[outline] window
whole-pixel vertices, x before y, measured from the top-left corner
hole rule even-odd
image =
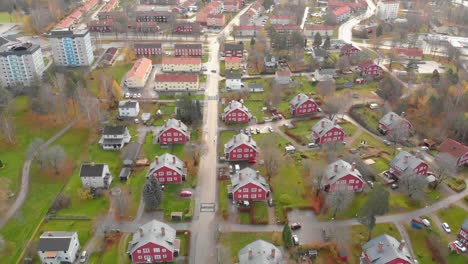
[[[154,251],[159,253],[160,252],[160,248],[155,248],[155,250]]]
[[[249,195],[248,194],[244,194],[243,197],[244,199],[248,199],[249,197]]]
[[[161,176],[164,176],[164,172],[162,171],[158,173],[160,177]]]
[[[172,177],[168,177],[167,180],[167,181],[172,182]]]
[[[162,249],[162,252],[166,252],[166,249]]]
[[[141,261],[142,257],[141,255],[137,257],[139,258],[137,259],[140,259]],[[139,250],[138,249],[138,251],[139,251]]]
[[[251,197],[252,199],[256,199],[257,197],[257,195],[256,194],[252,194]]]
[[[348,182],[351,184],[355,183],[354,182],[354,179],[353,179]]]
[[[155,255],[155,256],[157,260],[161,259],[161,256],[159,255]]]
[[[150,253],[150,249],[146,248],[144,248],[143,251],[143,253]]]
[[[248,188],[243,188],[243,192],[248,192]]]
[[[251,192],[256,192],[257,190],[257,188],[251,188]]]

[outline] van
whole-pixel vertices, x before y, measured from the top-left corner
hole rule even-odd
[[[238,173],[240,170],[240,165],[239,164],[235,164],[234,169],[235,167],[235,173]]]
[[[81,255],[80,256],[79,262],[81,263],[85,263],[87,258],[87,251],[82,251]]]
[[[370,109],[376,109],[380,106],[379,105],[375,103],[371,103],[373,104],[370,104]]]
[[[431,224],[429,220],[427,219],[422,219],[422,221],[421,221],[426,227],[430,227]]]
[[[307,146],[309,148],[319,148],[320,146],[318,144],[314,143],[308,143]]]

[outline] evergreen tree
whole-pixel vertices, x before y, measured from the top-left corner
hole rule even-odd
[[[252,48],[255,44],[255,38],[252,37],[250,41],[250,47]]]
[[[292,232],[290,226],[287,224],[285,224],[283,229],[283,233],[282,234],[284,243],[287,248],[289,248],[293,246],[292,236]]]
[[[314,40],[313,45],[316,46],[320,46],[322,43],[322,38],[319,32],[317,32],[314,36]]]
[[[380,24],[379,24],[376,29],[376,36],[378,37],[382,35],[383,33],[383,26]]]
[[[158,181],[155,176],[150,176],[150,177],[146,182],[144,186],[143,193],[143,199],[145,203],[145,206],[146,210],[154,210],[158,208],[162,201],[162,189]]]
[[[331,38],[327,35],[325,40],[323,44],[323,48],[325,49],[329,49],[331,46],[330,39]]]

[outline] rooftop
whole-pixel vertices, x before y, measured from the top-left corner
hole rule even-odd
[[[163,57],[162,60],[162,64],[201,64],[201,58],[195,57]]]
[[[263,240],[257,240],[247,245],[239,251],[238,256],[240,264],[276,264],[281,263],[282,259],[282,253],[279,248],[272,244]]]
[[[105,164],[98,164],[92,163],[88,163],[86,164],[82,164],[80,170],[80,177],[100,177],[103,175],[103,171],[105,166]]]
[[[198,75],[194,74],[156,74],[155,77],[155,81],[160,82],[198,82]]]
[[[127,79],[133,77],[142,78],[147,74],[148,70],[151,70],[152,65],[152,61],[149,59],[145,58],[141,58],[137,60],[131,69],[128,73],[126,77]]]
[[[37,248],[38,251],[65,251],[69,249],[71,239],[75,234],[76,236],[76,232],[53,231],[46,231],[40,236]]]

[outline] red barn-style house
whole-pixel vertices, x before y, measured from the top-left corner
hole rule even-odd
[[[343,56],[348,56],[348,57],[353,55],[354,54],[358,53],[360,50],[352,45],[353,44],[345,44],[340,50],[340,55]]]
[[[439,152],[447,154],[451,156],[457,162],[457,166],[464,166],[468,164],[468,146],[464,145],[461,143],[452,139],[446,139],[438,148]]]
[[[181,183],[186,180],[187,175],[187,171],[184,165],[183,161],[174,155],[166,153],[161,156],[155,158],[155,161],[150,164],[150,168],[148,173],[148,177],[155,177],[159,183],[164,184],[176,184]]]
[[[463,223],[461,227],[460,228],[458,235],[458,240],[466,247],[468,247],[468,218],[465,218]]]
[[[358,64],[358,68],[361,74],[361,76],[367,76],[376,77],[380,76],[383,72],[383,71],[380,66],[369,60],[365,60],[367,61],[362,61],[362,62]]]
[[[202,44],[175,44],[174,47],[174,55],[177,56],[202,56],[203,54],[203,49]]]
[[[317,112],[318,106],[318,105],[314,100],[310,98],[306,95],[302,93],[301,93],[297,95],[290,101],[290,110],[291,114],[296,115],[300,115],[311,114]]]
[[[324,172],[322,183],[323,187],[325,191],[339,191],[360,192],[363,190],[364,182],[363,178],[360,172],[356,168],[356,163],[351,164],[342,160],[338,160],[328,165]]]
[[[231,161],[254,161],[258,155],[258,151],[256,143],[251,137],[242,133],[237,134],[239,135],[234,135],[232,139],[227,143],[225,144],[224,149],[225,156],[226,160]]]
[[[129,242],[128,253],[130,258],[133,263],[146,263],[169,262],[173,262],[175,258],[179,255],[180,247],[180,240],[176,238],[176,230],[167,224],[154,220],[153,220],[139,227],[138,231],[133,234],[133,239]]]
[[[396,155],[390,164],[390,173],[398,177],[399,177],[406,173],[412,173],[425,176],[427,175],[428,168],[428,164],[416,157],[405,151],[402,151]]]
[[[161,43],[135,43],[134,46],[134,51],[137,56],[161,56],[163,53],[162,47]]]
[[[233,100],[228,105],[224,110],[222,117],[222,120],[226,123],[248,123],[252,117],[251,113],[245,105],[237,101]]]
[[[263,201],[267,200],[270,193],[270,189],[268,184],[263,176],[261,176],[259,172],[252,169],[253,168],[246,167],[234,175],[231,179],[231,184],[228,191],[234,201]]]
[[[183,144],[190,140],[190,133],[188,130],[187,126],[184,124],[179,120],[174,119],[170,119],[165,122],[165,123],[163,127],[160,131],[157,139],[159,144]]]
[[[323,118],[311,128],[312,132],[311,139],[313,143],[320,144],[343,142],[345,135],[345,131],[338,125],[333,121],[332,121],[327,118]]]
[[[379,120],[378,129],[383,135],[388,135],[392,133],[392,131],[396,131],[394,132],[402,135],[405,134],[409,133],[412,127],[412,124],[405,118],[393,112],[389,112],[386,114]]]
[[[386,234],[383,234],[370,240],[362,246],[362,253],[360,263],[363,264],[411,264],[415,263],[413,258],[404,240],[399,241],[393,237]]]

